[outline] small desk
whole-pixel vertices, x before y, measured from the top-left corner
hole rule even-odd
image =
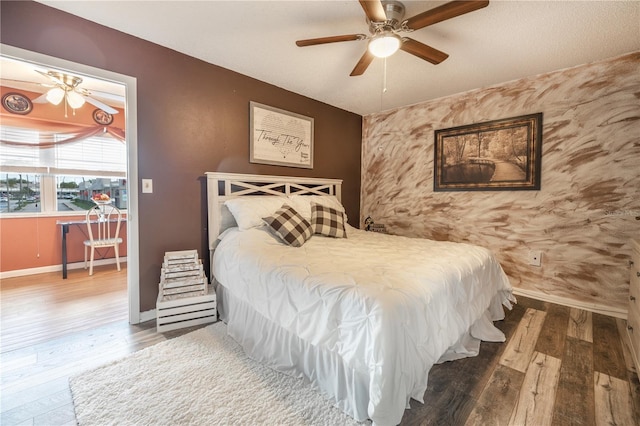
[[[62,236],[62,278],[65,279],[67,278],[67,234],[68,234],[70,225],[73,225],[86,227],[87,222],[85,218],[81,220],[57,221],[56,220],[56,224],[61,226]],[[86,238],[89,236],[83,230],[87,228],[81,228]],[[117,219],[113,219],[109,221],[113,223],[117,222]],[[98,223],[98,221],[93,221],[90,223]],[[127,221],[123,217],[123,222]]]

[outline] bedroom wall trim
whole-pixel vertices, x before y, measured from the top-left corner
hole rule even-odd
[[[128,194],[127,223],[128,234],[127,243],[127,255],[129,259],[127,270],[128,304],[128,319],[130,324],[136,324],[140,322],[140,277],[139,254],[138,193],[138,152],[137,79],[131,76],[47,55],[0,43],[0,53],[6,57],[33,63],[45,67],[52,67],[62,71],[68,71],[75,74],[91,76],[99,79],[116,82],[125,86],[125,110],[127,157],[127,190]]]
[[[580,309],[600,314],[627,320],[627,311],[623,309],[619,309],[597,304],[582,302],[572,299],[550,295],[545,293],[534,291],[515,288],[514,287],[513,292],[516,296],[520,295],[542,301],[549,302],[572,308]]]
[[[148,311],[140,312],[139,318],[141,323],[157,319],[156,313],[156,309],[153,309]]]

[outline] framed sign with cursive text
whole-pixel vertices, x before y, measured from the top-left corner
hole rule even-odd
[[[250,101],[250,163],[256,163],[313,169],[313,153],[314,119],[309,117]]]

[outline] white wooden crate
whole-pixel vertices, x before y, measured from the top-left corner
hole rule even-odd
[[[207,285],[206,294],[192,297],[174,296],[163,296],[161,292],[158,296],[156,308],[157,326],[157,332],[163,332],[196,325],[217,322],[217,312],[216,295],[212,285]]]
[[[206,294],[207,281],[201,261],[198,257],[196,250],[186,250],[182,251],[170,251],[165,253],[163,265],[161,269],[161,274],[159,288],[159,294],[163,296],[188,297],[202,295]]]
[[[206,294],[207,290],[207,286],[206,277],[202,277],[196,282],[190,280],[188,281],[184,281],[168,286],[166,282],[159,282],[159,294],[163,296],[173,296],[174,298],[181,297],[186,297],[198,295],[201,296]]]
[[[198,257],[197,250],[185,250],[181,251],[171,251],[165,252],[164,258],[165,262],[168,260],[173,260],[177,261],[181,260],[185,261],[192,260],[198,261]]]
[[[161,267],[161,280],[169,278],[173,278],[196,277],[202,275],[203,271],[203,267],[202,264],[191,264],[178,267]]]

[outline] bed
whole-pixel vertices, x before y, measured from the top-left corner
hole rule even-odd
[[[290,207],[316,226],[319,211],[330,211],[347,222],[341,202],[341,181],[334,179],[301,178],[207,172],[209,244],[212,280],[215,284],[221,319],[227,323],[228,333],[241,344],[249,356],[278,370],[307,380],[338,407],[358,421],[370,420],[377,425],[399,424],[411,398],[422,403],[430,368],[436,363],[478,354],[480,340],[504,341],[505,337],[492,323],[505,317],[503,307],[510,308],[515,301],[510,284],[500,265],[489,250],[474,245],[386,235],[356,229],[346,224],[340,237],[314,234],[297,247],[289,244],[261,219]]]

